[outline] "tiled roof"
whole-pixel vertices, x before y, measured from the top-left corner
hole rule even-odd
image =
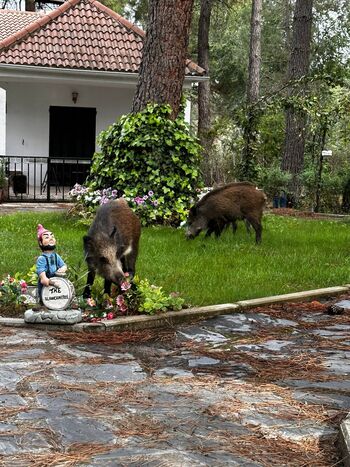
[[[76,69],[96,70],[138,73],[141,62],[144,34],[142,30],[96,0],[67,0],[61,6],[45,15],[14,13],[8,36],[0,41],[0,63]],[[186,74],[202,75],[205,71],[189,60],[187,60]],[[3,24],[9,23],[9,11],[0,10],[0,30],[3,31]],[[29,17],[33,20],[24,24],[23,17]],[[15,28],[16,18],[20,27]]]
[[[44,15],[41,13],[31,12],[12,10],[1,10],[0,21],[0,41],[1,41],[19,31],[24,28],[37,19]]]

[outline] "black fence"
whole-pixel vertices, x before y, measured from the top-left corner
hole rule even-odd
[[[0,156],[0,171],[3,166],[6,179],[4,189],[4,201],[9,202],[13,201],[34,202],[49,202],[70,201],[69,192],[76,183],[83,184],[90,171],[91,159],[85,158],[63,158],[23,156]]]

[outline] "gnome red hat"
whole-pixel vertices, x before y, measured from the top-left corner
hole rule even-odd
[[[37,229],[37,235],[38,241],[41,241],[43,233],[47,232],[51,232],[50,231],[46,229],[40,224],[38,224]]]

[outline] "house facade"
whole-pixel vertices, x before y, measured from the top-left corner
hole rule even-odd
[[[144,34],[142,30],[95,0],[69,0],[55,10],[47,14],[0,10],[0,156],[5,163],[10,182],[8,194],[12,199],[32,200],[55,200],[64,199],[68,191],[76,182],[80,183],[85,179],[93,153],[98,149],[96,139],[99,133],[115,121],[120,115],[130,112],[138,78],[138,71],[141,63]],[[185,88],[190,88],[192,84],[206,78],[204,71],[194,63],[188,60],[186,68]],[[190,115],[187,107],[187,120]]]

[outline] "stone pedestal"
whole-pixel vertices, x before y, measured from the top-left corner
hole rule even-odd
[[[26,323],[47,324],[73,324],[78,323],[82,321],[82,314],[81,310],[72,309],[60,310],[44,310],[35,311],[37,310],[27,309],[24,314],[24,320]]]

